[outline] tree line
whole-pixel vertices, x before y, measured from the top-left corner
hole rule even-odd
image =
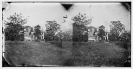
[[[78,40],[82,40],[79,38],[83,37],[81,38],[86,38],[87,36],[83,34],[84,30],[88,30],[86,29],[86,25],[90,24],[92,22],[92,18],[88,18],[86,14],[83,14],[79,13],[79,14],[73,17],[72,20],[74,21],[73,26],[73,30],[69,29],[68,31],[63,32],[60,27],[61,25],[56,22],[55,20],[51,21],[47,21],[47,24],[45,25],[46,29],[44,36],[46,41],[58,40],[60,36],[63,40],[68,41],[66,40],[71,41],[73,39]],[[18,40],[22,40],[23,42],[24,38],[24,28],[26,27],[23,25],[27,23],[27,18],[23,18],[22,14],[13,13],[15,14],[11,15],[10,16],[10,17],[6,19],[8,20],[3,23],[7,26],[6,27],[4,30],[5,38],[5,40],[12,40],[10,41]],[[122,46],[129,45],[127,46],[131,45],[131,31],[129,30],[130,31],[125,30],[125,26],[120,22],[122,21],[111,21],[110,24],[110,30],[108,37],[109,35],[109,41],[112,42],[119,42],[116,44],[121,44],[123,43],[126,44]],[[34,35],[39,39],[40,39],[41,31],[40,29],[41,27],[42,26],[38,25],[34,27],[34,32],[35,30]],[[104,27],[103,25],[98,27],[101,28],[95,31],[99,31],[99,32],[98,36],[100,36],[102,40],[105,33],[105,29],[104,31],[105,25]]]

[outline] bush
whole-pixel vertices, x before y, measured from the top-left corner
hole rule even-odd
[[[130,31],[126,31],[123,33],[119,36],[118,36],[114,34],[109,34],[109,41],[114,42],[115,42],[115,44],[119,46],[128,50],[132,49],[131,48],[131,35]]]
[[[128,50],[131,46],[131,44],[127,42],[120,41],[116,41],[115,44],[123,48]]]

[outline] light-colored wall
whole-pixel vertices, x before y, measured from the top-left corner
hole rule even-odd
[[[95,30],[93,27],[92,30],[88,30],[88,36],[93,36],[93,34]]]

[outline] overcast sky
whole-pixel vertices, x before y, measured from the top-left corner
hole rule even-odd
[[[124,23],[126,30],[130,30],[130,12],[125,9],[120,3],[74,3],[69,10],[70,11],[65,10],[65,8],[59,3],[11,3],[11,4],[6,6],[7,7],[5,11],[3,12],[4,14],[4,20],[5,20],[11,15],[16,12],[17,13],[22,13],[22,14],[26,19],[29,16],[28,20],[27,25],[34,26],[38,24],[45,30],[45,27],[46,21],[50,21],[53,20],[57,21],[58,24],[62,24],[61,25],[62,30],[66,30],[73,27],[72,26],[73,21],[70,19],[73,17],[79,13],[79,12],[84,14],[84,13],[89,17],[93,17],[92,19],[92,23],[89,25],[96,27],[101,26],[99,25],[104,25],[106,28],[106,30],[109,30],[110,21],[115,21],[120,20],[123,25]],[[68,16],[65,23],[61,23],[63,22],[63,16],[67,16],[66,15]],[[5,5],[3,5],[4,8]]]

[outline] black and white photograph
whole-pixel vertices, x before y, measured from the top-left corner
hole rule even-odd
[[[131,67],[131,12],[131,1],[53,1],[49,2],[45,1],[2,1],[2,57],[2,67]]]

